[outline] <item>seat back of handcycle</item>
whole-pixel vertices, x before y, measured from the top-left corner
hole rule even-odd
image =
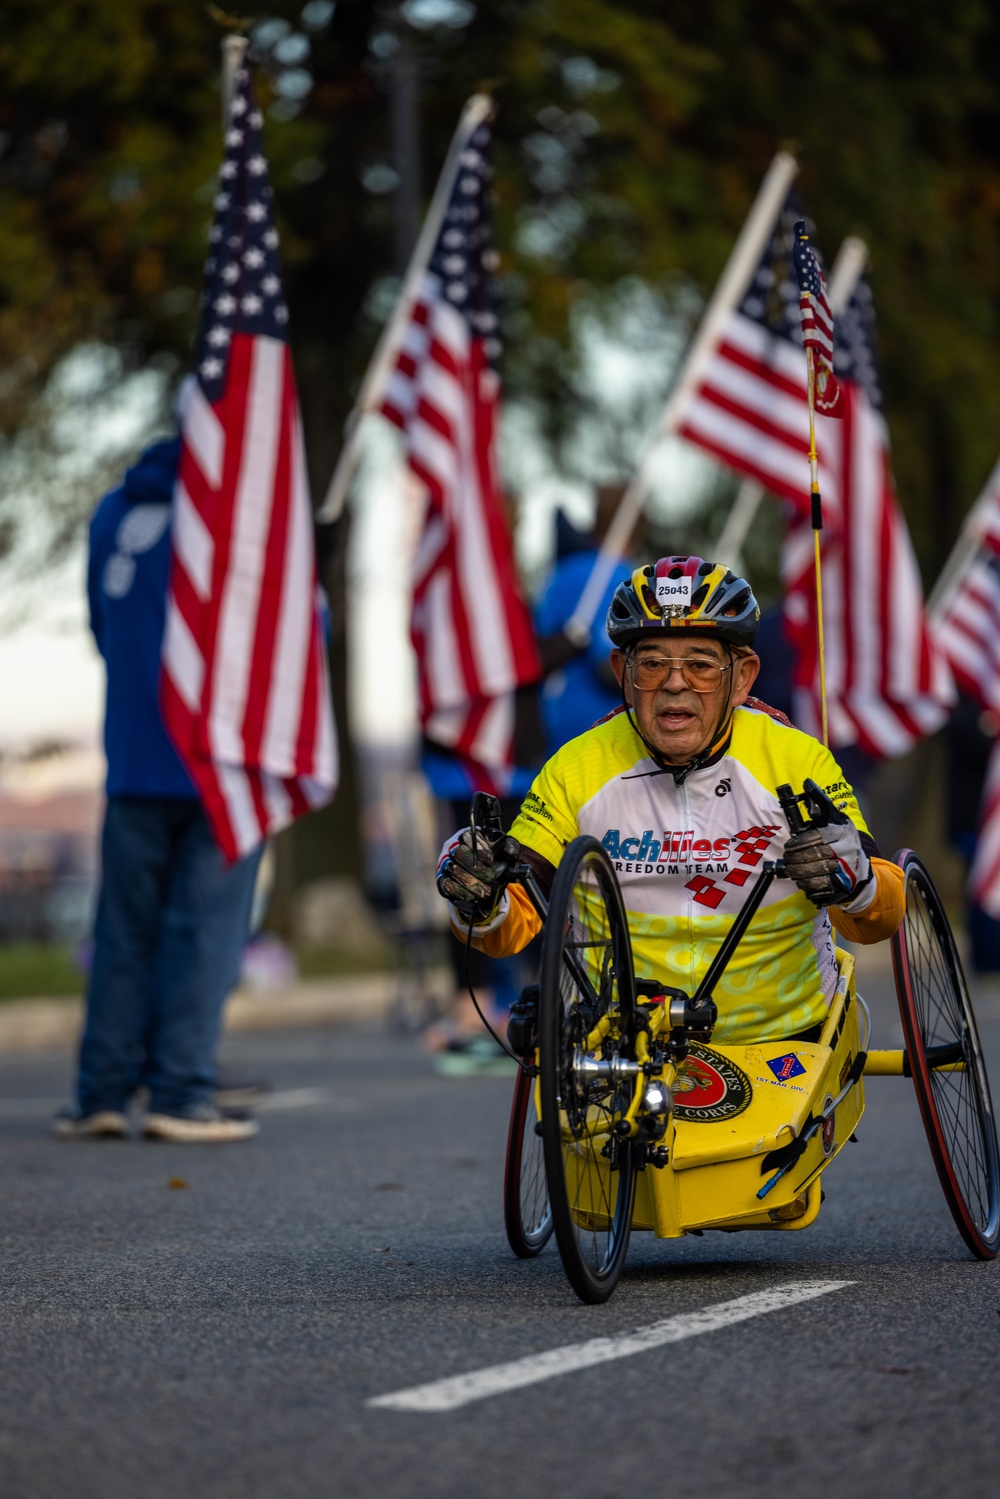
[[[839,975],[836,992],[819,1041],[814,1044],[788,1039],[742,1045],[693,1043],[688,1057],[676,1067],[669,1063],[662,1074],[674,1094],[674,1106],[655,1168],[650,1162],[638,1175],[632,1226],[668,1239],[701,1229],[801,1229],[813,1222],[820,1209],[820,1175],[853,1134],[865,1106],[859,1070],[859,1014],[852,956],[838,949]],[[588,1196],[595,1209],[609,1198],[607,1183],[581,1181],[577,1205],[592,1224],[601,1213],[586,1214]],[[587,1164],[569,1148],[566,1168],[605,1174],[611,1169],[603,1158],[590,1153]]]

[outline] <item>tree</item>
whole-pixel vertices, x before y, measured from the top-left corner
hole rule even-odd
[[[552,442],[565,438],[579,409],[567,336],[574,307],[637,275],[689,322],[714,281],[774,148],[794,138],[803,163],[803,190],[828,256],[849,230],[870,238],[888,405],[902,495],[926,566],[938,558],[995,454],[1000,188],[996,94],[997,16],[978,0],[953,4],[811,0],[410,0],[280,3],[257,15],[255,50],[263,66],[268,133],[314,486],[319,494],[334,463],[345,413],[391,293],[393,262],[387,73],[401,24],[418,55],[423,91],[424,181],[432,182],[463,100],[484,78],[497,80],[497,236],[503,252],[508,391],[537,402]],[[100,340],[122,351],[127,369],[156,357],[189,358],[219,141],[218,30],[199,5],[164,0],[8,1],[0,47],[0,331],[8,357],[0,392],[0,418],[8,433],[22,421],[53,363],[83,340]]]

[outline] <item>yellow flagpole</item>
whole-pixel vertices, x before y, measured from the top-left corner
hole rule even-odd
[[[817,623],[822,740],[825,747],[829,746],[828,718],[826,685],[821,556],[822,506],[818,478],[818,461],[815,438],[815,374],[814,351],[809,347],[806,351],[808,376],[807,384],[809,424],[809,455],[811,490],[811,514],[814,537],[814,561],[817,614]]]

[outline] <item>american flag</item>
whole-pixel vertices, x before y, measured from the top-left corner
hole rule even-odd
[[[838,324],[835,363],[844,402],[843,421],[817,416],[816,437],[824,496],[823,563],[827,684],[831,744],[858,744],[874,756],[897,757],[945,721],[954,695],[948,666],[928,632],[916,560],[894,490],[875,362],[874,315],[868,282],[863,277]],[[796,650],[796,717],[813,734],[820,728],[808,466],[807,377],[793,264],[794,225],[802,216],[794,191],[776,218],[774,229],[743,299],[730,316],[682,421],[680,434],[788,502],[790,521],[782,561],[786,592],[784,620]]]
[[[976,540],[964,565],[943,599],[932,610],[933,623],[938,641],[949,661],[959,688],[992,711],[1000,712],[1000,468],[998,464],[975,508],[983,510]]]
[[[993,491],[992,504],[987,513],[977,545],[953,587],[952,593],[936,624],[937,637],[961,690],[992,712],[1000,714],[1000,484]],[[970,892],[975,902],[1000,920],[1000,742],[992,753],[980,809],[980,830],[969,880]]]
[[[681,435],[796,507],[808,506],[806,374],[796,288],[791,261],[793,224],[800,216],[795,198],[791,195],[779,214],[761,260],[739,306],[729,316],[703,376],[692,395],[679,430]],[[825,446],[829,423],[818,422],[817,443],[822,470],[827,473]]]
[[[838,322],[834,358],[843,403],[842,420],[825,421],[830,480],[824,483],[824,587],[828,692],[838,705],[840,728],[834,744],[856,743],[870,755],[894,758],[907,752],[918,739],[933,733],[948,719],[955,700],[954,682],[946,659],[927,621],[918,565],[895,491],[876,357],[877,335],[873,298],[868,278],[861,276]],[[818,679],[811,529],[801,512],[789,530],[782,561],[786,587],[786,622],[797,647],[800,715],[809,728],[817,722]]]
[[[267,835],[330,799],[336,785],[337,762],[302,431],[287,335],[288,314],[282,291],[268,174],[249,68],[242,66],[234,82],[206,268],[195,378],[186,386],[182,414],[182,447],[172,516],[172,566],[162,658],[161,694],[165,723],[197,787],[219,845],[230,860],[245,854]]]
[[[980,806],[979,831],[968,883],[969,894],[973,902],[995,919],[1000,921],[1000,744],[992,749]]]
[[[813,355],[815,376],[814,401],[816,410],[830,416],[843,414],[840,391],[833,369],[834,343],[834,321],[828,298],[825,276],[817,256],[810,242],[805,222],[799,219],[793,227],[793,256],[799,291],[800,324],[805,349]]]
[[[403,430],[408,465],[427,489],[428,504],[416,561],[411,634],[418,659],[421,721],[426,738],[460,756],[483,789],[504,790],[513,764],[514,690],[542,675],[528,612],[519,591],[498,479],[495,444],[500,388],[497,366],[501,348],[492,277],[488,152],[491,138],[488,124],[479,124],[466,140],[437,242],[410,313],[400,351],[382,397],[381,412]]]

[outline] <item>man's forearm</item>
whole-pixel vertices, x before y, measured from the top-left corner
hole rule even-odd
[[[905,893],[903,872],[896,864],[874,857],[871,863],[876,886],[874,898],[866,910],[854,915],[836,906],[829,907],[832,924],[838,932],[848,940],[861,944],[870,944],[890,938],[901,924],[905,913]]]
[[[541,928],[542,924],[527,894],[519,884],[510,884],[505,892],[497,920],[480,930],[473,927],[471,946],[493,958],[510,956],[522,951]],[[452,908],[452,929],[463,944],[468,938],[468,927],[457,922]]]

